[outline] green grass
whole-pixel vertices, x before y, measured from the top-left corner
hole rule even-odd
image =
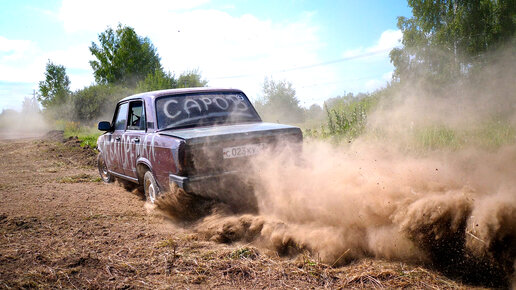
[[[259,254],[257,250],[253,248],[245,247],[241,247],[243,248],[239,248],[230,253],[229,256],[232,259],[255,259]]]
[[[307,128],[303,130],[304,137],[327,140],[339,146],[349,143],[359,137],[374,143],[384,143],[390,146],[398,146],[410,152],[425,152],[439,150],[455,151],[467,148],[479,148],[489,150],[495,150],[505,145],[516,143],[516,126],[509,121],[497,117],[481,120],[476,123],[451,126],[445,123],[435,123],[427,125],[421,125],[405,126],[404,130],[394,132],[385,128],[371,128],[368,124],[368,116],[375,108],[377,100],[373,98],[366,98],[341,104],[325,110],[327,114],[326,123],[321,123],[319,128]]]
[[[490,120],[469,128],[464,128],[456,129],[442,125],[432,125],[415,129],[411,138],[411,147],[418,151],[447,150],[459,150],[464,148],[471,147],[493,150],[505,145],[516,143],[516,129],[507,122]]]
[[[516,129],[508,123],[504,122],[500,120],[494,120],[485,123],[477,129],[474,133],[476,135],[477,141],[481,146],[488,148],[498,148],[498,147],[516,142]]]
[[[82,173],[84,174],[79,174],[77,175],[64,177],[58,180],[59,183],[74,183],[93,182],[100,182],[102,178],[98,177],[89,175],[90,174],[86,174]]]
[[[340,143],[344,141],[349,141],[355,139],[364,133],[367,128],[367,120],[369,112],[376,107],[378,101],[378,97],[372,96],[368,96],[360,99],[349,101],[340,101],[329,108],[325,105],[324,109],[326,114],[326,124],[321,124],[320,129],[309,128],[304,130],[304,134],[309,137],[313,137],[323,139],[330,139],[336,143]]]
[[[418,149],[431,150],[448,148],[454,150],[460,148],[464,143],[464,138],[457,132],[443,125],[434,125],[426,127],[415,129],[412,137],[413,141]]]
[[[77,136],[81,143],[82,148],[87,145],[92,148],[96,148],[97,144],[97,139],[103,132],[98,131],[96,127],[90,126],[86,126],[82,125],[78,122],[66,121],[61,120],[56,122],[58,128],[64,131],[64,137],[67,138]]]

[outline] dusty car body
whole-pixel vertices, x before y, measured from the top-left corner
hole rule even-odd
[[[117,104],[112,122],[100,122],[98,129],[106,132],[98,138],[97,146],[99,150],[98,163],[100,175],[105,182],[111,182],[116,177],[143,186],[148,200],[153,203],[158,196],[176,186],[183,188],[186,192],[213,198],[219,198],[216,185],[231,186],[232,182],[225,182],[245,171],[245,161],[271,146],[277,146],[280,140],[299,144],[303,141],[301,129],[292,126],[263,122],[243,92],[235,89],[194,88],[196,89],[174,89],[150,92],[134,95],[123,99]]]

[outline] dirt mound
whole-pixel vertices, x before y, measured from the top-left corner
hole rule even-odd
[[[62,130],[50,130],[52,131],[48,131],[42,138],[43,139],[52,141],[56,141],[60,142],[64,141],[64,131]]]
[[[81,146],[81,142],[76,135],[62,140],[65,147],[69,149],[68,152],[69,152],[68,157],[84,165],[89,166],[96,166],[96,158],[98,153],[95,148],[91,148],[91,147],[87,145]]]

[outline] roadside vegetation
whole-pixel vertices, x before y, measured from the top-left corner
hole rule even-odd
[[[515,142],[516,128],[509,100],[516,99],[515,90],[506,84],[511,82],[514,71],[506,68],[515,62],[516,32],[515,7],[511,1],[483,1],[481,5],[471,5],[465,2],[456,2],[452,5],[441,5],[421,0],[407,1],[413,12],[412,18],[398,17],[398,27],[403,33],[402,45],[390,51],[391,61],[395,68],[392,80],[386,87],[370,93],[344,93],[307,108],[301,106],[294,85],[287,80],[264,79],[261,96],[253,98],[256,109],[265,121],[292,124],[302,128],[306,137],[329,141],[339,146],[352,143],[359,138],[388,142],[394,140],[404,149],[417,152],[432,150],[456,150],[470,146],[494,148]],[[138,35],[132,27],[120,24],[98,34],[98,42],[92,42],[89,48],[94,60],[90,61],[96,83],[75,91],[70,91],[70,81],[64,66],[48,61],[43,79],[39,84],[39,90],[34,98],[27,98],[24,103],[22,115],[34,114],[40,111],[38,101],[43,107],[42,113],[50,127],[64,130],[65,137],[78,136],[84,146],[96,147],[96,139],[100,133],[96,129],[96,123],[100,120],[110,120],[117,101],[132,94],[147,91],[173,88],[206,86],[209,81],[204,79],[198,69],[187,70],[178,76],[162,66],[157,49],[149,38]],[[474,123],[465,122],[460,126],[448,124],[446,111],[440,121],[415,122],[408,120],[394,132],[391,124],[378,125],[371,121],[387,106],[396,106],[407,94],[407,87],[415,100],[444,99],[453,106],[455,99],[469,99],[470,104],[477,104],[478,111],[489,111],[479,99],[491,99],[495,102],[509,101],[508,106],[477,117]],[[17,112],[5,109],[0,115],[0,131],[13,126],[4,120],[17,118]],[[504,88],[493,98],[499,88],[492,84],[494,78]],[[487,77],[485,71],[491,71]]]
[[[96,148],[97,143],[97,139],[101,134],[103,132],[98,131],[96,127],[83,125],[78,122],[60,120],[56,122],[56,127],[64,132],[64,138],[67,139],[71,138],[76,137],[81,141],[81,147],[87,146],[92,148]]]

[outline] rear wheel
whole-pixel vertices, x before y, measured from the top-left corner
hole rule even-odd
[[[161,193],[153,175],[151,171],[147,171],[144,176],[144,190],[147,201],[153,204],[154,204],[156,200],[161,194]]]
[[[102,180],[106,183],[110,183],[114,181],[114,177],[109,172],[105,161],[100,152],[98,155],[97,162],[97,164],[100,176]]]

